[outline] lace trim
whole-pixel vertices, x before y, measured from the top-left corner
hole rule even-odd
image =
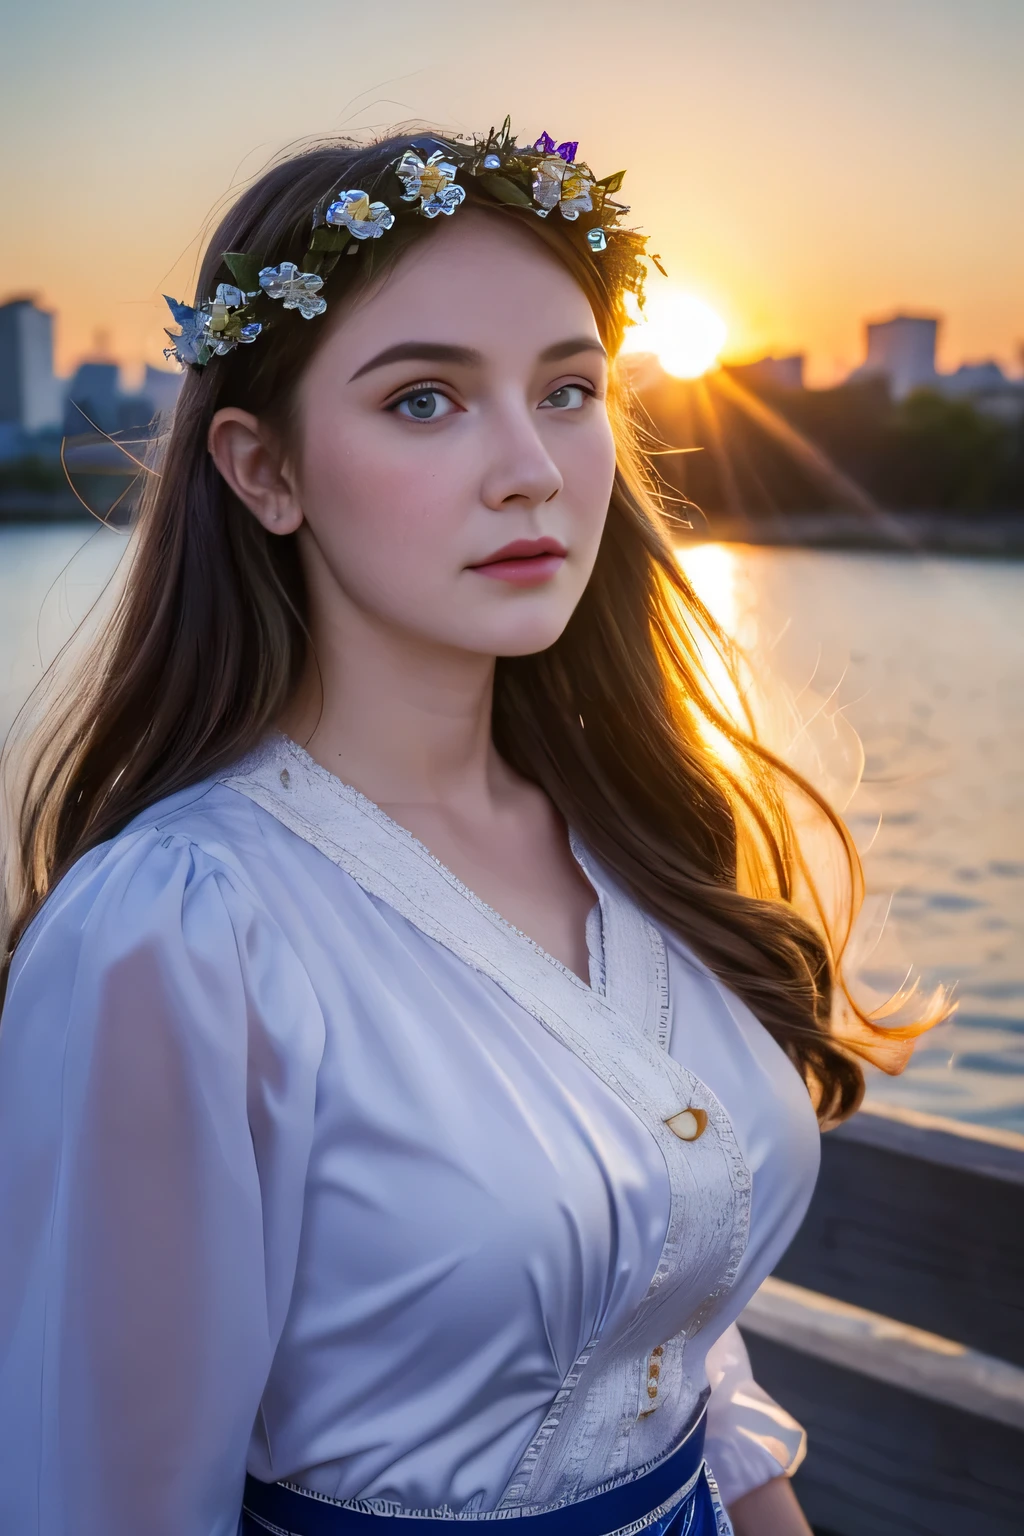
[[[266,1520],[245,1507],[244,1512],[247,1518],[258,1525],[272,1536],[294,1536],[294,1534]]]
[[[666,1458],[660,1457],[631,1471],[623,1476],[606,1480],[589,1491],[583,1499],[566,1496],[543,1505],[503,1507],[490,1511],[455,1511],[448,1505],[410,1509],[396,1501],[380,1498],[337,1499],[286,1479],[280,1481],[280,1487],[319,1503],[359,1513],[397,1518],[461,1521],[494,1521],[548,1514],[589,1500],[617,1488],[639,1480]],[[711,1479],[710,1469],[703,1463],[685,1484],[676,1490],[660,1505],[635,1521],[614,1530],[607,1536],[633,1536],[690,1496],[703,1475]],[[279,1529],[247,1511],[270,1531]]]
[[[747,1242],[751,1179],[727,1115],[706,1084],[667,1055],[660,1042],[668,1023],[667,971],[662,937],[635,905],[611,884],[575,834],[570,834],[571,849],[599,893],[606,945],[604,980],[611,996],[603,996],[479,898],[409,832],[364,795],[326,770],[292,739],[274,733],[220,781],[248,797],[350,875],[363,888],[500,987],[585,1063],[632,1111],[655,1138],[665,1159],[671,1207],[662,1252],[644,1299],[612,1347],[615,1357],[645,1352],[637,1342],[648,1337],[666,1279],[682,1265],[684,1234],[690,1253],[703,1247],[703,1264],[718,1274],[684,1333],[692,1333],[734,1283]],[[501,1502],[525,1499],[601,1341],[594,1339],[574,1363],[508,1483]],[[705,1226],[703,1246],[693,1220],[694,1191],[714,1189],[719,1158],[728,1175],[732,1209],[697,1204]],[[664,1124],[684,1104],[707,1112],[709,1126],[697,1142],[684,1143]],[[651,991],[656,999],[653,1030],[647,1027]]]
[[[521,1510],[525,1508],[524,1502],[535,1472],[548,1446],[561,1424],[565,1409],[576,1390],[598,1340],[592,1339],[573,1364],[554,1398],[544,1419],[532,1438],[504,1489],[497,1507],[500,1511]]]
[[[705,1464],[704,1471],[716,1517],[716,1536],[734,1536],[733,1527],[721,1499],[720,1491],[716,1480],[710,1468]]]
[[[429,863],[446,884],[497,928],[523,943],[574,985],[587,993],[593,990],[572,970],[548,952],[530,936],[512,924],[468,887],[411,832],[392,818],[376,803],[323,767],[303,748],[289,737],[277,734],[236,767],[235,774],[222,782],[244,790],[245,769],[251,762],[253,768],[273,765],[282,750],[296,759],[310,777],[320,783],[329,795],[337,796],[386,834],[400,849],[415,860]],[[272,804],[263,806],[274,814],[287,803],[280,791],[291,800],[295,793],[294,785],[279,778],[276,786],[270,778]],[[326,833],[326,824],[321,835],[333,845],[332,861],[341,864],[338,855],[346,851],[343,845],[334,843]],[[317,824],[307,821],[306,840],[319,847]],[[387,859],[382,857],[373,871],[388,881]],[[321,800],[318,809],[328,809]],[[254,772],[250,781],[257,782]]]

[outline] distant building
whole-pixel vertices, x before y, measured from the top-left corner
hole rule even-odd
[[[81,364],[70,382],[65,405],[64,430],[68,436],[76,436],[91,432],[95,429],[107,433],[117,432],[121,425],[118,364],[104,361],[89,361]]]
[[[938,386],[943,394],[950,398],[968,400],[976,411],[993,419],[1012,425],[1024,419],[1024,380],[1008,378],[998,363],[992,359],[978,363],[962,365],[952,373],[940,376]]]
[[[184,378],[184,372],[152,367],[147,364],[141,394],[151,400],[154,414],[169,416],[173,410]]]
[[[992,360],[974,364],[961,364],[953,373],[942,376],[940,381],[942,392],[950,397],[969,396],[1003,390],[1008,383],[1005,373],[998,363]]]
[[[131,394],[118,394],[116,402],[119,431],[123,432],[159,430],[167,424],[174,408],[184,375],[179,373],[146,365],[141,391]]]
[[[896,315],[890,321],[866,324],[867,354],[866,361],[849,375],[849,382],[876,376],[887,378],[894,398],[900,401],[917,389],[929,389],[948,398],[968,401],[975,410],[994,419],[1012,424],[1024,419],[1024,380],[1010,379],[994,359],[962,365],[950,373],[938,373],[935,363],[939,321],[936,317]]]
[[[118,365],[105,361],[89,361],[80,365],[68,386],[64,414],[64,431],[69,436],[79,436],[90,433],[96,428],[102,433],[135,432],[148,429],[157,417],[168,417],[173,410],[184,374],[146,365],[141,389],[130,393],[121,391]]]
[[[53,315],[37,306],[32,297],[14,298],[0,307],[0,423],[24,433],[34,433],[59,424],[61,413],[60,384],[53,372]]]
[[[803,389],[804,354],[794,354],[779,358],[769,356],[744,365],[729,365],[729,372],[738,382],[747,383],[756,389],[760,385],[764,385],[797,390]]]
[[[0,465],[22,457],[25,451],[25,436],[21,428],[17,423],[0,421]]]
[[[894,399],[903,399],[916,389],[935,387],[937,380],[935,361],[939,320],[935,317],[896,315],[887,321],[867,324],[865,328],[867,356],[864,363],[849,376],[851,380],[881,375],[888,378]]]
[[[117,398],[117,410],[118,432],[122,434],[148,434],[156,412],[152,399],[144,393],[120,393]]]

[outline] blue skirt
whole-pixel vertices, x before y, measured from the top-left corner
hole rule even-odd
[[[703,1457],[705,1420],[703,1416],[673,1451],[653,1468],[634,1479],[568,1505],[533,1514],[510,1513],[439,1517],[433,1515],[371,1512],[359,1501],[341,1502],[287,1483],[265,1484],[249,1476],[246,1481],[239,1536],[374,1536],[500,1536],[503,1529],[516,1536],[607,1536],[628,1531],[631,1536],[728,1536],[730,1528]]]

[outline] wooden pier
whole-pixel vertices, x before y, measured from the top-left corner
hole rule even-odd
[[[1017,1536],[1024,1534],[1024,1136],[872,1105],[823,1139],[821,1176],[807,1218],[787,1254],[740,1318],[758,1381],[807,1427],[810,1449],[793,1483],[816,1531],[835,1536]]]

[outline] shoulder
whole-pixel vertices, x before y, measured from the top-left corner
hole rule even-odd
[[[325,1024],[318,998],[302,959],[249,878],[245,865],[246,808],[229,792],[207,784],[154,805],[116,836],[80,858],[53,890],[18,944],[12,962],[0,1029],[0,1052],[7,1081],[31,1084],[71,1069],[73,1082],[84,1083],[95,1059],[130,1086],[142,1051],[153,1072],[194,1072],[212,1081],[227,1072],[232,1081],[243,1082],[252,1070],[311,1083],[322,1051]]]
[[[229,963],[232,953],[251,949],[257,933],[262,950],[282,948],[284,941],[253,875],[253,864],[267,856],[258,807],[213,778],[154,802],[113,837],[81,856],[50,892],[17,946],[11,970],[11,987],[29,963],[36,969],[59,956],[63,971],[74,957],[109,966],[139,950],[203,952],[215,934],[221,942],[221,964]]]

